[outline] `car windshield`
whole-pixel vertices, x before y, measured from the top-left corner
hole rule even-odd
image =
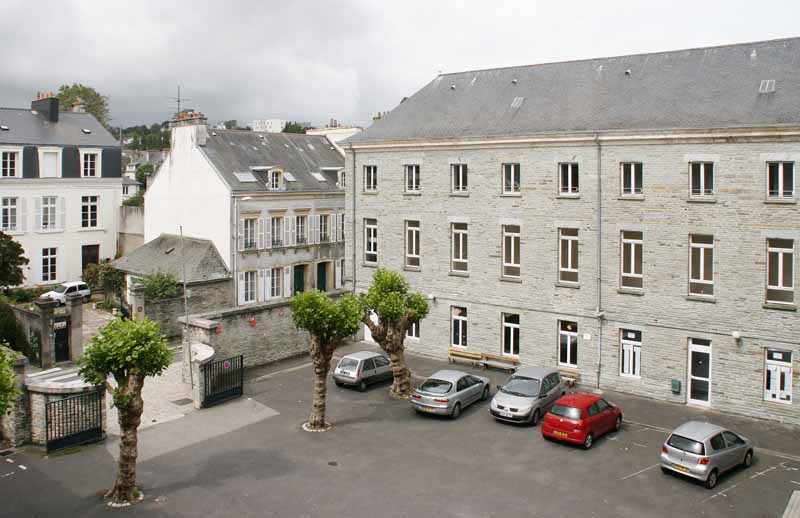
[[[443,380],[433,379],[428,379],[420,386],[418,390],[434,394],[445,394],[449,393],[452,387],[452,383]]]
[[[354,359],[350,358],[343,358],[340,362],[338,366],[338,368],[343,369],[349,369],[347,368],[353,369],[357,367],[358,363],[358,361]]]
[[[68,287],[64,285],[61,285],[53,289],[54,292],[59,293],[65,293],[68,288]]]
[[[666,443],[672,447],[680,450],[698,455],[704,455],[705,453],[704,445],[700,442],[678,435],[672,434]]]
[[[573,420],[580,420],[581,416],[581,412],[579,408],[577,408],[559,404],[554,404],[550,412],[555,415],[558,416]]]
[[[500,388],[500,391],[510,395],[522,397],[537,397],[539,392],[539,380],[518,376],[512,376],[508,382]]]

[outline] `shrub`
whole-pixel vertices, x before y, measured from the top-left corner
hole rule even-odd
[[[180,286],[175,276],[169,273],[159,271],[153,274],[144,277],[143,280],[145,299],[154,300],[158,300],[177,296],[180,290]]]
[[[6,410],[11,406],[17,395],[17,390],[14,371],[14,353],[9,353],[2,347],[8,345],[0,339],[0,416],[6,413]]]
[[[144,191],[138,191],[137,193],[122,202],[123,206],[127,206],[144,207]]]
[[[113,295],[119,295],[124,285],[124,273],[112,266],[110,262],[106,261],[99,264],[88,264],[83,273],[83,278],[89,285],[94,290],[102,289],[104,292],[105,302],[111,301]]]
[[[38,298],[42,294],[50,290],[49,288],[43,287],[26,288],[22,287],[17,287],[15,288],[8,288],[3,291],[3,299],[9,303],[14,304],[27,304],[32,302]]]
[[[0,342],[6,342],[11,349],[20,352],[30,358],[34,357],[24,331],[17,320],[11,307],[6,304],[0,304]]]

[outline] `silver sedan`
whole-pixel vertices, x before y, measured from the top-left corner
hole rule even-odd
[[[441,370],[426,379],[413,393],[410,400],[413,408],[418,412],[447,415],[455,419],[459,417],[463,409],[475,402],[488,399],[490,392],[490,382],[488,378],[453,370]]]

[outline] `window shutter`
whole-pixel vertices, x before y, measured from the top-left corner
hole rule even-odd
[[[58,228],[61,230],[66,230],[66,197],[58,197],[58,212],[59,210],[58,219]]]
[[[288,215],[283,217],[284,233],[284,246],[288,247],[292,245],[291,240],[291,222],[290,224],[291,219]]]
[[[266,299],[263,297],[264,277],[264,270],[258,270],[257,279],[257,283],[255,296],[257,302],[262,302]]]
[[[339,262],[338,260],[334,262],[334,288],[338,290],[339,289],[341,288],[341,273],[340,260]]]
[[[19,202],[18,209],[19,210],[18,217],[18,230],[22,232],[27,232],[27,198],[18,198]]]
[[[237,251],[244,251],[244,220],[240,218],[238,221],[237,234]]]
[[[318,217],[315,215],[309,215],[308,218],[309,223],[308,242],[310,244],[315,244],[317,236],[317,227],[316,222],[318,221]]]
[[[341,242],[345,240],[344,237],[345,214],[344,213],[340,213],[339,215],[338,213],[338,231],[339,235],[338,240]]]
[[[268,268],[263,271],[264,286],[263,293],[263,300],[267,301],[271,299],[271,272],[272,272],[271,268]]]
[[[238,282],[238,305],[245,305],[245,283],[244,281],[245,275],[242,271],[237,274]]]
[[[266,240],[265,244],[265,248],[270,249],[272,248],[272,224],[271,217],[268,217],[263,220],[264,224],[265,236]]]
[[[291,297],[291,267],[284,267],[283,270],[284,275],[283,292],[283,296],[287,298]]]
[[[42,230],[42,199],[43,198],[39,197],[34,198],[35,202],[35,230]]]
[[[257,223],[258,229],[258,248],[261,249],[265,248],[265,244],[264,237],[265,237],[264,220],[263,218],[259,218]]]

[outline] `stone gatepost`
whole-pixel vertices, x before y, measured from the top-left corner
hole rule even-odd
[[[26,366],[29,360],[26,357],[7,348],[3,347],[6,353],[15,357],[14,365],[15,383],[17,390],[17,396],[14,402],[11,403],[5,415],[0,416],[0,434],[5,441],[13,447],[29,442],[31,438],[28,399],[24,386]]]
[[[82,325],[83,303],[82,296],[78,293],[72,293],[66,296],[66,304],[70,317],[70,334],[69,338],[70,360],[76,361],[82,356],[83,350],[83,334]]]
[[[55,333],[53,328],[54,320],[54,310],[57,306],[58,302],[52,299],[39,297],[35,302],[41,317],[41,339],[40,348],[41,368],[46,369],[51,368],[55,362]]]
[[[186,351],[191,349],[189,344],[206,344],[213,349],[215,344],[216,330],[220,324],[218,321],[202,318],[189,316],[188,326],[186,325],[186,317],[179,317],[178,321],[183,324],[183,345],[182,378],[184,383],[191,383],[195,385],[194,371],[192,371],[190,356],[186,354]]]
[[[145,303],[144,286],[136,284],[129,287],[129,302],[131,309],[131,319],[136,320],[140,320],[144,319],[146,314],[145,309]]]
[[[214,354],[214,349],[206,344],[198,343],[192,343],[189,348],[191,352],[191,367],[193,375],[192,399],[194,408],[198,409],[202,408],[203,401],[203,397],[205,390],[205,382],[204,373],[206,364],[212,361]]]

